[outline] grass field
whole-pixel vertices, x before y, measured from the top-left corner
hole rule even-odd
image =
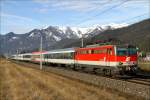
[[[93,86],[88,84],[82,83],[78,81],[73,80],[60,76],[50,73],[34,69],[26,67],[23,67],[3,59],[0,63],[0,100],[126,100],[130,98],[127,98],[118,94],[119,93],[113,93],[104,89]]]

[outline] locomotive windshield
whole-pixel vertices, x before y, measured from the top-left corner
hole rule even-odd
[[[136,55],[137,54],[137,50],[133,48],[129,48],[128,51],[128,55]]]
[[[117,48],[117,55],[120,56],[132,55],[136,55],[137,53],[136,49],[132,48]]]

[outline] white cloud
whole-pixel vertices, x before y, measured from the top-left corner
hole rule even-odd
[[[8,17],[6,18],[10,17],[8,18],[14,18],[20,20],[31,21],[35,21],[33,19],[26,17],[19,16],[10,14],[2,13],[0,15],[2,17]]]
[[[33,0],[34,2],[42,5],[44,7],[42,8],[38,8],[41,9],[47,9],[47,11],[51,9],[52,10],[57,10],[55,9],[62,10],[70,10],[81,11],[85,11],[83,12],[88,11],[95,9],[98,9],[105,4],[107,4],[113,0]]]
[[[40,10],[38,11],[44,12],[48,12],[50,10],[72,10],[82,12],[87,12],[92,10],[93,11],[97,10],[97,11],[105,9],[105,7],[110,7],[121,2],[126,1],[126,0],[33,0],[33,2],[37,3],[42,5],[42,8],[37,8]],[[123,8],[130,7],[136,7],[142,5],[143,7],[147,6],[145,7],[149,6],[148,3],[149,5],[149,0],[127,0],[128,1],[124,4],[120,6]]]
[[[50,0],[32,0],[35,2],[43,4],[46,4],[50,2]]]
[[[20,16],[6,13],[1,13],[0,16],[1,20],[0,25],[1,23],[1,28],[0,32],[2,35],[2,33],[4,34],[8,32],[12,31],[16,33],[24,33],[31,30],[31,29],[35,28],[39,26],[41,26],[41,25],[38,21],[31,18],[27,17]]]
[[[35,10],[41,13],[47,13],[49,10],[49,8],[38,8]]]

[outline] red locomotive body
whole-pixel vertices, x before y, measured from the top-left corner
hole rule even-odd
[[[80,48],[76,50],[75,59],[79,66],[85,66],[90,65],[90,67],[94,66],[92,67],[99,69],[107,71],[105,72],[110,72],[115,70],[117,69],[122,73],[129,71],[135,71],[137,68],[137,53],[135,48],[120,47],[116,45],[105,45],[103,46],[90,47],[84,48]]]

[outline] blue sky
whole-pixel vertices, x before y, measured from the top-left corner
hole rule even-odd
[[[0,0],[0,34],[5,34],[11,31],[12,31],[18,34],[22,34],[30,31],[35,28],[43,28],[50,25],[54,26],[58,26],[63,27],[61,26],[81,27],[90,27],[94,25],[106,25],[111,23],[115,23],[119,24],[124,23],[131,24],[139,21],[145,19],[150,18],[150,1],[148,0]]]

